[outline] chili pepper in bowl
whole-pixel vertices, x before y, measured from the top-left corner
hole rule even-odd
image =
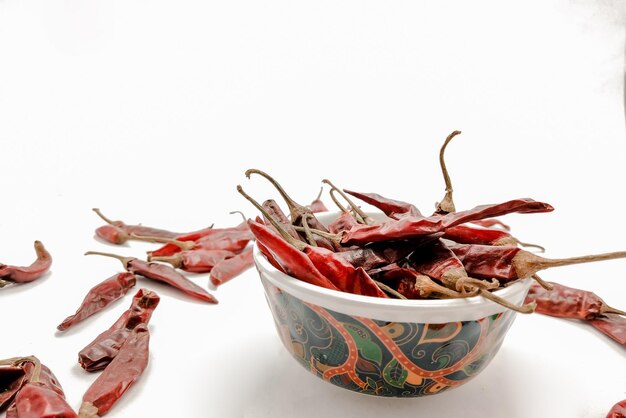
[[[91,385],[83,396],[83,402],[79,411],[80,418],[96,418],[105,415],[142,374],[148,365],[149,357],[149,345],[150,335],[146,324],[140,324],[133,329],[129,336],[120,348],[118,354]]]
[[[160,297],[155,292],[142,288],[134,296],[130,306],[109,329],[100,334],[84,348],[79,353],[79,362],[82,368],[87,371],[92,372],[104,369],[118,354],[121,346],[135,328],[140,325],[147,325],[160,301]]]
[[[45,248],[43,244],[39,241],[35,241],[34,246],[37,258],[31,265],[22,267],[18,266],[5,265],[0,263],[0,288],[10,283],[24,283],[31,282],[40,278],[48,271],[52,263],[52,258],[50,254]]]
[[[323,186],[322,186],[318,195],[311,203],[309,207],[313,213],[317,213],[326,212],[328,211],[328,209],[325,205],[321,199],[321,196],[323,192]]]
[[[119,273],[105,280],[92,288],[85,297],[76,313],[66,318],[62,323],[57,326],[58,330],[63,331],[102,310],[112,303],[125,295],[136,283],[136,276],[131,273],[126,272]]]
[[[132,257],[124,257],[115,254],[91,251],[84,254],[87,255],[98,255],[115,258],[121,261],[125,269],[130,272],[153,280],[163,282],[170,285],[199,300],[214,304],[218,303],[217,299],[204,289],[191,281],[170,266],[153,262],[148,262]]]

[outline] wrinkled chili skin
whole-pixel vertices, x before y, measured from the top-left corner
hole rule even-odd
[[[443,238],[462,244],[498,245],[500,243],[505,242],[510,244],[514,242],[514,238],[510,234],[505,231],[494,229],[489,229],[475,228],[464,225],[459,225],[454,227],[446,229],[444,233]]]
[[[280,266],[282,271],[289,275],[309,283],[334,290],[338,290],[336,286],[318,270],[306,255],[291,245],[281,237],[264,225],[249,219],[248,224],[257,241],[260,242],[271,255],[273,260]]]
[[[76,313],[66,318],[62,323],[57,326],[58,330],[63,331],[96,313],[101,311],[113,302],[124,296],[136,283],[136,278],[133,273],[123,272],[115,275],[105,280],[91,289],[86,296],[78,309]]]
[[[519,253],[520,249],[516,247],[502,246],[495,246],[468,244],[455,244],[448,241],[447,245],[461,261],[465,269],[470,276],[482,279],[488,279],[495,278],[503,283],[514,280],[519,278],[517,273],[513,265],[513,258]]]
[[[23,267],[6,265],[0,264],[0,278],[17,283],[24,283],[33,281],[39,278],[48,271],[52,263],[52,257],[40,241],[35,241],[34,246],[37,257],[35,261],[29,266]]]
[[[271,215],[274,220],[280,224],[287,233],[297,240],[301,240],[300,236],[285,213],[282,210],[278,204],[272,199],[269,199],[263,202],[262,207]],[[274,229],[269,220],[264,217],[265,224],[271,229]]]
[[[422,299],[424,298],[419,289],[415,286],[418,273],[412,269],[404,268],[398,268],[382,272],[379,279],[384,282],[389,282],[394,283],[393,286],[397,291],[408,299]]]
[[[430,245],[425,246],[418,251],[413,252],[409,258],[411,268],[420,273],[435,279],[441,280],[446,273],[454,269],[464,269],[464,265],[454,252],[441,240],[437,240]]]
[[[222,250],[191,250],[189,251],[184,251],[180,253],[181,264],[181,268],[187,272],[202,273],[210,273],[215,265],[222,261],[235,256],[234,252]]]
[[[626,418],[626,400],[623,400],[614,405],[608,413],[606,417],[607,418]]]
[[[129,309],[125,311],[111,327],[96,337],[95,339],[79,352],[79,362],[82,368],[87,371],[92,372],[104,369],[117,355],[121,346],[128,337],[133,329],[142,324],[148,324],[153,313],[160,301],[160,297],[154,292],[144,289],[140,289],[134,297]]]
[[[215,265],[211,272],[210,277],[211,283],[215,286],[219,286],[229,281],[254,265],[252,248],[251,248],[231,258],[221,261]]]
[[[426,218],[406,216],[397,220],[391,219],[375,225],[359,225],[343,233],[341,240],[342,245],[361,244],[398,239],[409,239],[424,235],[443,232],[448,228],[465,223],[486,218],[499,216],[510,213],[537,213],[553,211],[553,207],[548,204],[530,199],[516,199],[504,203],[478,206],[470,210],[451,213],[443,215],[436,215]]]
[[[393,219],[399,219],[403,217],[410,217],[419,218],[423,216],[419,210],[413,204],[384,197],[375,193],[362,193],[343,189],[344,192],[353,196],[379,209],[387,216]]]
[[[346,211],[341,213],[335,220],[328,225],[328,231],[334,234],[349,230],[354,227],[360,225],[358,223],[350,213]]]
[[[18,418],[78,418],[78,416],[68,404],[65,398],[41,382],[28,382],[19,391],[15,399],[16,410]]]
[[[126,268],[130,272],[143,276],[150,279],[166,283],[174,287],[195,298],[208,303],[217,304],[218,302],[216,298],[201,287],[197,285],[178,272],[173,267],[167,265],[140,260],[135,258],[128,262]]]
[[[225,236],[230,232],[238,232],[242,230],[248,230],[248,226],[246,222],[243,222],[236,227],[226,228],[207,228],[191,233],[174,237],[177,241],[191,241],[195,242],[205,237],[216,235]],[[182,251],[180,247],[174,244],[166,244],[160,248],[149,253],[152,256],[170,256],[179,252]]]
[[[617,314],[607,313],[600,317],[594,319],[590,321],[591,325],[611,338],[619,344],[626,345],[626,318]]]
[[[354,294],[386,298],[390,297],[383,292],[362,268],[356,268],[346,260],[338,256],[338,254],[321,247],[316,247],[308,246],[304,251],[315,267],[336,286],[339,290]]]
[[[594,319],[602,315],[602,307],[605,306],[603,300],[593,292],[572,288],[553,282],[549,282],[554,288],[548,291],[537,283],[533,283],[526,298],[526,304],[535,301],[537,305],[535,312],[556,317],[586,320]]]
[[[81,417],[95,417],[105,415],[141,375],[148,365],[149,357],[149,347],[150,335],[146,324],[141,324],[136,327],[121,347],[117,356],[92,384],[85,393],[83,397],[83,406],[81,406]],[[95,406],[96,411],[92,411]]]

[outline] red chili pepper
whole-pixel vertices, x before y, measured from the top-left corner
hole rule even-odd
[[[97,228],[95,231],[96,236],[107,242],[117,245],[122,245],[130,239],[130,235],[120,227],[113,225],[107,224]]]
[[[220,237],[226,237],[230,234],[238,234],[242,231],[249,231],[247,223],[244,222],[235,227],[227,228],[204,229],[198,232],[188,234],[179,236],[176,237],[176,241],[183,242],[195,242],[205,237],[219,236]],[[152,256],[169,256],[181,251],[183,249],[178,244],[168,243],[156,250],[148,253]]]
[[[518,240],[513,237],[508,233],[504,231],[493,229],[476,228],[464,225],[458,225],[458,226],[447,228],[444,233],[443,238],[464,244],[476,244],[502,246],[515,246],[518,244]]]
[[[619,402],[613,406],[607,415],[606,418],[626,418],[626,400],[622,400],[624,401]]]
[[[40,363],[38,359],[34,357],[30,357],[24,362],[24,367],[29,369],[26,373],[28,376],[28,382],[23,385],[15,397],[14,405],[13,403],[7,412],[8,417],[13,416],[19,418],[78,418],[78,416],[68,404],[62,389],[56,378],[49,369]]]
[[[149,359],[149,343],[150,337],[147,325],[141,324],[135,328],[120,349],[118,354],[88,389],[83,397],[83,402],[79,412],[81,418],[96,418],[107,413],[121,397],[136,381],[147,367]]]
[[[215,286],[219,286],[229,281],[254,265],[252,249],[251,248],[231,258],[218,262],[211,271],[210,276],[211,283]]]
[[[336,255],[336,253],[321,247],[316,247],[308,246],[303,250],[313,264],[322,275],[326,277],[340,290],[350,293],[368,296],[372,296],[384,298],[388,298],[387,294],[384,293],[362,268],[356,268],[346,260]]]
[[[12,403],[16,394],[25,382],[26,375],[23,368],[12,362],[5,364],[6,361],[0,361],[0,412]]]
[[[217,263],[232,257],[236,254],[230,251],[218,250],[207,250],[199,249],[197,250],[182,251],[171,256],[155,257],[149,256],[148,261],[157,261],[170,263],[175,268],[179,268],[188,272],[201,273],[209,273]]]
[[[328,229],[331,233],[335,234],[352,229],[354,227],[359,225],[352,215],[347,211],[343,211],[335,220],[328,225]]]
[[[261,243],[267,250],[285,273],[309,283],[330,289],[338,290],[313,264],[309,258],[303,253],[294,247],[266,226],[249,219],[248,224],[257,241]]]
[[[286,273],[285,272],[282,267],[274,257],[268,248],[262,243],[258,241],[256,241],[256,245],[257,245],[260,251],[267,259],[270,264],[278,270],[284,273]]]
[[[510,226],[496,219],[482,219],[484,220],[480,220],[472,221],[471,223],[487,228],[491,228],[497,226],[507,231],[510,231]]]
[[[393,219],[399,219],[405,217],[419,218],[423,216],[419,210],[412,204],[405,202],[387,198],[375,193],[361,193],[344,189],[344,192],[349,194],[379,209],[387,216]]]
[[[58,330],[63,331],[107,307],[108,305],[124,296],[136,283],[136,277],[131,273],[126,272],[119,273],[109,278],[92,288],[82,302],[75,314],[68,317],[57,327]]]
[[[552,290],[546,290],[537,283],[533,283],[526,298],[527,301],[535,301],[537,304],[536,312],[547,315],[564,318],[570,318],[584,320],[589,320],[597,318],[608,313],[613,313],[626,315],[626,312],[618,310],[609,306],[598,296],[592,292],[569,287],[553,282],[549,282],[552,286]]]
[[[218,303],[217,299],[204,289],[191,281],[170,266],[158,263],[148,262],[132,257],[125,257],[114,254],[98,252],[87,252],[86,255],[100,255],[115,258],[121,261],[125,269],[130,272],[154,280],[166,283],[197,299],[214,304]]]
[[[478,206],[470,210],[439,215],[434,215],[428,218],[404,217],[398,220],[388,220],[375,225],[359,225],[343,233],[341,240],[342,245],[359,244],[366,244],[371,242],[386,241],[396,239],[408,239],[444,231],[448,228],[472,221],[491,217],[495,217],[510,213],[525,213],[548,212],[553,210],[552,206],[545,203],[535,201],[531,199],[517,199],[503,203]]]
[[[323,187],[322,187],[317,197],[312,202],[309,206],[312,212],[315,213],[328,212],[328,210],[324,203],[321,200],[321,196],[323,191]]]
[[[264,201],[262,205],[265,209],[285,230],[288,233],[295,239],[300,240],[301,238],[289,219],[285,214],[277,203],[273,199],[269,199]]]
[[[9,282],[18,283],[24,283],[33,281],[39,278],[48,271],[52,263],[52,257],[40,241],[35,241],[34,246],[37,258],[30,266],[24,267],[5,265],[0,263],[0,288],[9,283]]]
[[[82,368],[90,372],[101,370],[107,366],[117,355],[122,345],[126,340],[133,329],[142,324],[147,325],[154,311],[159,304],[160,298],[156,293],[146,289],[140,289],[134,297],[131,305],[110,328],[99,335],[90,343],[79,352],[79,362]]]
[[[408,299],[424,299],[432,296],[433,293],[444,297],[461,297],[462,295],[455,291],[440,285],[427,276],[423,275],[412,269],[404,268],[397,268],[392,270],[386,271],[381,275],[381,281],[385,282],[389,281],[396,282],[396,286],[397,291]]]
[[[620,344],[626,345],[626,318],[616,314],[609,313],[590,321],[591,325]]]
[[[541,257],[515,247],[466,244],[456,244],[447,240],[446,244],[462,262],[466,270],[471,276],[479,278],[496,278],[503,284],[517,279],[530,277],[540,270],[554,267],[622,258],[626,258],[626,252],[617,252],[560,259],[550,259]]]

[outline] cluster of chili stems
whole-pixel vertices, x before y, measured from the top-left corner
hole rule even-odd
[[[262,212],[263,218],[248,222],[260,249],[274,266],[302,280],[328,288],[369,296],[419,299],[467,297],[479,295],[516,311],[526,313],[534,312],[536,303],[533,299],[521,306],[514,305],[491,292],[521,279],[532,277],[544,289],[554,287],[537,276],[537,272],[552,267],[626,257],[626,252],[620,252],[563,259],[548,259],[524,250],[519,246],[528,246],[511,235],[507,226],[494,218],[510,213],[537,213],[553,211],[551,205],[529,199],[516,199],[497,204],[484,205],[458,212],[453,201],[453,189],[444,158],[446,147],[460,132],[455,131],[446,138],[440,152],[440,163],[446,187],[445,195],[432,215],[426,217],[412,204],[384,197],[375,193],[363,193],[340,189],[327,179],[322,181],[330,187],[330,195],[341,211],[339,217],[325,227],[310,208],[296,203],[272,177],[261,170],[251,169],[246,172],[247,178],[254,174],[264,177],[274,185],[287,204],[288,216],[272,199],[259,204],[238,185],[238,191]],[[367,215],[347,195],[355,197],[381,210],[388,218],[378,222]],[[606,306],[602,308],[601,315],[622,312]],[[342,205],[337,196],[345,200]]]

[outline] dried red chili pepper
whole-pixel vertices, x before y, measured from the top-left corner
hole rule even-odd
[[[379,209],[387,216],[393,219],[399,219],[405,217],[419,218],[423,216],[419,210],[413,204],[384,197],[375,193],[361,193],[344,189],[344,192],[349,194]]]
[[[106,224],[97,228],[95,231],[96,236],[107,242],[117,245],[121,245],[125,243],[130,239],[130,235],[125,231],[121,228],[114,225]]]
[[[443,238],[464,244],[476,244],[502,246],[515,246],[518,244],[518,240],[514,238],[507,232],[494,229],[487,229],[475,228],[465,225],[458,225],[458,226],[447,228],[444,233]]]
[[[9,362],[4,361],[0,361],[0,411],[3,411],[7,406],[11,404],[16,394],[25,382],[26,375],[24,369],[9,359]]]
[[[496,219],[482,219],[484,220],[479,220],[473,221],[470,223],[481,226],[486,228],[499,227],[507,231],[511,230],[510,226]]]
[[[225,228],[205,229],[198,232],[179,236],[176,237],[177,244],[172,243],[168,243],[156,250],[149,252],[150,255],[155,256],[169,256],[181,251],[183,249],[191,249],[195,244],[191,247],[187,246],[181,246],[179,242],[189,242],[194,243],[203,239],[212,239],[208,237],[214,237],[225,238],[231,235],[239,236],[242,231],[250,232],[247,223],[245,221],[235,227]]]
[[[219,286],[229,281],[254,265],[252,249],[251,248],[231,258],[218,262],[211,271],[210,278],[211,283],[215,286]]]
[[[87,390],[83,397],[83,402],[80,408],[79,413],[81,418],[96,418],[107,413],[113,406],[134,383],[141,375],[148,365],[149,357],[149,344],[150,336],[147,325],[141,324],[135,327],[120,349],[118,354]]]
[[[619,402],[613,406],[606,416],[606,418],[626,418],[626,400],[622,400],[624,401]]]
[[[358,225],[359,225],[351,214],[347,211],[342,211],[342,213],[332,222],[328,225],[328,229],[330,233],[337,234],[344,231],[349,230]]]
[[[620,344],[626,345],[626,318],[616,314],[609,313],[590,321],[591,325]]]
[[[388,298],[387,294],[384,293],[362,268],[356,268],[346,260],[338,256],[333,252],[324,248],[308,246],[303,250],[313,264],[322,275],[330,279],[333,284],[340,290],[350,293],[368,296],[372,296],[384,298]]]
[[[199,249],[195,250],[183,251],[170,256],[155,257],[151,256],[148,257],[148,261],[157,261],[169,263],[175,268],[179,268],[188,272],[201,273],[209,273],[217,263],[232,257],[236,254],[230,251],[218,250],[207,250]]]
[[[34,356],[30,356],[22,359],[20,363],[24,369],[27,377],[25,382],[16,395],[14,401],[7,411],[7,417],[26,418],[78,418],[78,416],[68,404],[62,389],[56,378],[50,370],[46,367]]]
[[[404,268],[399,268],[391,270],[382,273],[380,280],[385,282],[389,281],[396,282],[397,291],[409,299],[424,299],[434,295],[438,297],[464,297],[460,293],[440,285],[433,281],[430,277],[423,275],[412,269]]]
[[[300,240],[301,238],[289,219],[284,213],[278,204],[272,199],[267,199],[269,200],[264,201],[262,205],[266,210],[285,230],[288,233],[294,238]]]
[[[166,283],[197,299],[214,304],[218,303],[217,299],[204,289],[191,281],[171,267],[166,265],[152,262],[148,262],[132,257],[125,257],[110,253],[94,252],[90,251],[84,255],[100,255],[115,258],[121,261],[125,269],[130,272],[154,280]]]
[[[88,293],[82,302],[76,313],[66,318],[62,323],[57,326],[58,330],[63,331],[102,310],[108,305],[124,296],[136,283],[136,277],[131,273],[126,272],[119,273],[105,280],[92,288]]]
[[[447,241],[447,245],[461,261],[466,270],[471,276],[479,278],[496,278],[503,284],[519,278],[525,278],[533,276],[538,271],[554,267],[622,258],[626,258],[626,252],[617,252],[560,259],[548,259],[520,249],[515,247],[466,244],[457,244]]]
[[[6,265],[0,263],[0,288],[6,285],[10,282],[15,283],[24,283],[33,281],[39,278],[48,271],[52,263],[52,257],[40,241],[35,241],[34,246],[37,258],[30,266],[23,267]]]
[[[90,343],[79,352],[79,362],[82,368],[90,372],[101,370],[105,368],[117,355],[122,345],[126,340],[133,329],[140,325],[147,325],[149,322],[154,311],[160,302],[160,298],[155,292],[142,288],[134,295],[131,305],[118,319],[110,328],[99,335]]]
[[[589,320],[597,318],[608,313],[613,313],[622,315],[626,315],[626,312],[610,307],[598,296],[592,292],[569,287],[553,282],[548,282],[552,285],[552,290],[546,290],[538,284],[533,283],[526,298],[527,301],[535,301],[537,305],[536,312],[547,315],[564,318],[570,318],[584,320]]]
[[[372,242],[415,238],[419,236],[442,232],[451,227],[481,219],[500,216],[510,213],[537,213],[553,211],[553,207],[545,203],[535,201],[531,199],[516,199],[504,203],[478,206],[470,210],[440,215],[434,215],[428,218],[404,217],[398,220],[388,220],[375,225],[359,225],[348,231],[344,231],[340,238],[340,242],[344,245],[357,244],[364,244]]]

